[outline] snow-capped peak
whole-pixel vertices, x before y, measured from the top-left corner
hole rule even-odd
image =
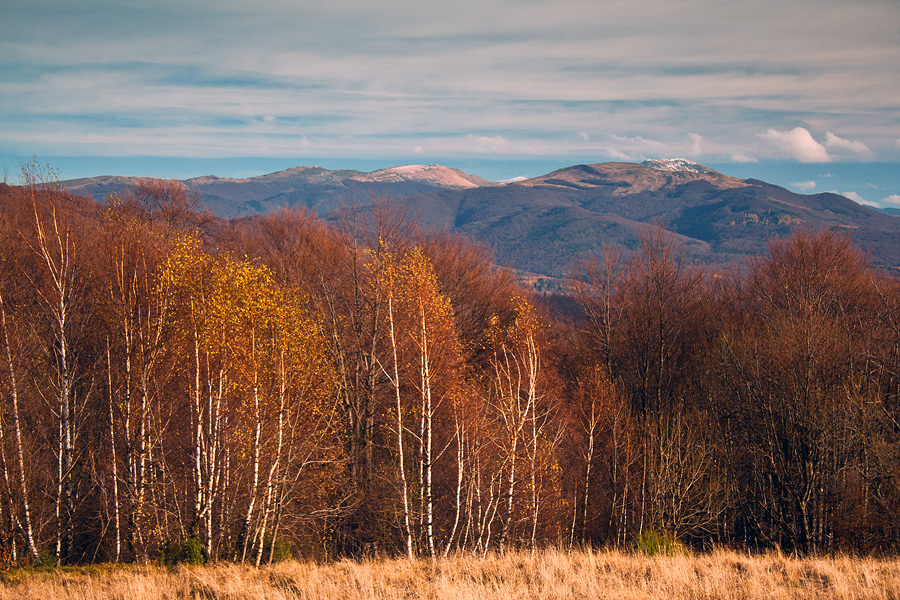
[[[670,158],[672,159],[646,160],[641,163],[642,165],[663,171],[680,172],[686,172],[702,174],[716,174],[716,171],[699,163],[682,158]]]
[[[518,176],[513,178],[497,181],[498,184],[505,185],[513,184],[528,180],[530,178],[523,176]]]

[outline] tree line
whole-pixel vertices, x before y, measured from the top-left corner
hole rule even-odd
[[[576,266],[567,293],[553,297],[529,293],[479,245],[446,233],[425,232],[386,202],[344,209],[330,225],[303,211],[287,209],[254,219],[220,221],[200,211],[199,200],[179,182],[147,179],[100,204],[67,193],[46,168],[31,164],[22,186],[0,186],[0,559],[15,562],[148,561],[190,540],[211,560],[265,563],[287,554],[326,558],[378,552],[419,556],[550,545],[626,546],[651,529],[698,548],[720,545],[805,552],[898,550],[900,538],[895,516],[900,508],[900,279],[869,264],[847,236],[806,230],[771,244],[769,256],[734,272],[711,274],[687,264],[664,232],[648,231],[639,250],[625,253],[612,248]]]

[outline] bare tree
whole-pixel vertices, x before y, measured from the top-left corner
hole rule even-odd
[[[43,270],[41,280],[28,275],[52,326],[54,383],[59,430],[56,509],[57,523],[56,556],[62,561],[72,560],[74,548],[74,523],[75,503],[73,478],[75,462],[76,424],[74,386],[76,374],[76,350],[74,343],[75,312],[82,290],[74,237],[69,221],[69,216],[59,204],[65,197],[54,176],[37,165],[23,167],[23,176],[29,191],[33,212],[34,235],[32,248]]]

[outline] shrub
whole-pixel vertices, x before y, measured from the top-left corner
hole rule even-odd
[[[292,548],[289,542],[279,537],[275,538],[274,545],[272,549],[272,538],[271,534],[266,534],[263,544],[262,562],[268,562],[271,553],[272,563],[279,562],[293,558]]]
[[[287,542],[280,538],[275,539],[274,551],[272,557],[273,562],[278,562],[291,559],[292,555],[291,545]]]
[[[160,561],[164,564],[171,565],[179,564],[200,565],[206,563],[208,558],[204,547],[201,541],[196,538],[188,538],[183,540],[166,542],[161,549]]]
[[[663,555],[667,556],[684,555],[688,554],[687,548],[673,535],[664,533],[660,534],[649,527],[641,533],[634,541],[636,551],[648,556]]]

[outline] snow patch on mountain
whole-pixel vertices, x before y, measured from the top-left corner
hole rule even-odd
[[[699,163],[682,158],[670,158],[672,159],[649,160],[642,161],[641,165],[663,171],[680,172],[685,172],[701,174],[718,174],[718,172]]]

